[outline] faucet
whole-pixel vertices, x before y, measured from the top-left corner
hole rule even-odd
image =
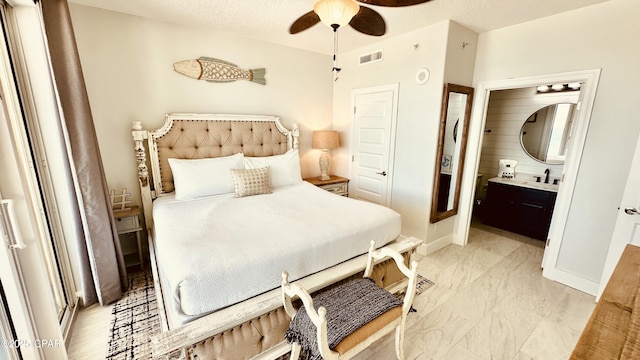
[[[545,184],[549,183],[549,169],[545,169],[545,178],[544,182]]]

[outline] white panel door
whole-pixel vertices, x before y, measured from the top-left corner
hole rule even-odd
[[[618,262],[623,251],[627,244],[631,244],[636,246],[640,246],[640,137],[639,137],[630,169],[625,189],[618,213],[617,219],[599,286],[598,295],[597,300],[600,297],[614,269]]]
[[[390,200],[394,144],[397,95],[397,85],[380,87],[365,89],[354,92],[354,111],[353,164],[351,187],[351,196],[390,207]]]

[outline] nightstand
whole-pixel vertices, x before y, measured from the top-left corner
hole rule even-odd
[[[348,196],[348,187],[349,179],[334,175],[330,175],[330,180],[322,180],[318,177],[306,178],[304,180],[316,186],[333,193],[339,195],[344,196]]]
[[[139,217],[140,212],[139,207],[135,206],[126,210],[114,210],[114,216],[116,220],[116,226],[120,241],[121,247],[125,262],[125,266],[128,267],[139,266],[144,270],[144,261],[141,243],[141,235],[142,227],[140,226]]]

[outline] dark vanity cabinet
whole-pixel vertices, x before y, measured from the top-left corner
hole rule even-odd
[[[440,176],[440,181],[438,195],[437,211],[441,212],[445,212],[448,208],[450,192],[451,180],[451,175],[443,173]]]
[[[548,233],[552,214],[556,199],[557,192],[547,191],[517,186],[496,183],[490,181],[488,185],[486,201],[486,210],[484,222],[488,225],[542,240],[546,240]]]

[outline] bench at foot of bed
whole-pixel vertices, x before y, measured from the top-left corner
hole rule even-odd
[[[154,359],[191,359],[196,358],[273,359],[288,352],[291,346],[284,342],[284,334],[289,324],[290,320],[282,306],[281,288],[278,288],[193,321],[179,328],[162,333],[152,338]],[[367,254],[355,258],[299,280],[295,282],[313,292],[355,277],[361,277],[366,264]],[[406,279],[391,259],[376,264],[371,277],[381,286],[392,292],[401,292],[407,285]],[[416,248],[423,242],[415,238],[406,238],[387,245],[403,254],[407,265],[414,259]]]

